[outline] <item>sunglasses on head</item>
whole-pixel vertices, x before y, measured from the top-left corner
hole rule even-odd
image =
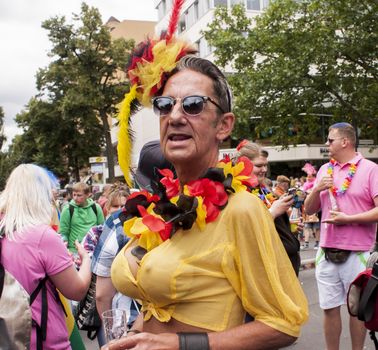
[[[207,96],[192,95],[181,98],[175,98],[167,96],[159,96],[152,99],[152,103],[153,109],[155,114],[161,117],[165,116],[171,113],[177,101],[181,101],[181,106],[184,113],[191,116],[195,116],[200,114],[204,109],[205,103],[210,102],[220,109],[221,113],[225,113],[221,107],[214,100]]]

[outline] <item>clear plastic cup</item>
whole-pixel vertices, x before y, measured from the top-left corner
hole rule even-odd
[[[128,328],[127,329],[128,311],[121,309],[109,309],[111,310],[104,311],[102,315],[102,320],[105,334],[106,342],[126,336]]]

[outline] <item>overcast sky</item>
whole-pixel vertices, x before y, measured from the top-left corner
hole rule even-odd
[[[41,28],[42,21],[57,15],[65,15],[67,20],[72,20],[72,13],[80,14],[81,0],[14,0],[10,1],[0,0],[0,45],[1,49],[0,58],[0,104],[3,108],[5,113],[5,132],[8,145],[16,133],[20,133],[15,124],[14,119],[15,115],[21,111],[36,92],[35,83],[35,75],[38,69],[48,66],[49,60],[47,56],[50,46],[47,36],[47,31]],[[139,20],[157,20],[157,12],[154,8],[154,0],[85,0],[86,3],[99,9],[104,23],[111,15],[121,21],[126,19]]]

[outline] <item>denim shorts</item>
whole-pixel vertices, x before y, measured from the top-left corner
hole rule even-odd
[[[315,230],[320,229],[320,222],[311,222],[307,223],[304,223],[304,228]]]

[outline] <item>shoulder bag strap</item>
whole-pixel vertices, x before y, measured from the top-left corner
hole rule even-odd
[[[48,279],[48,276],[45,276],[39,283],[35,290],[31,293],[30,298],[30,305],[32,305],[41,290],[42,303],[41,316],[41,322],[39,326],[33,319],[33,324],[36,328],[37,340],[37,350],[42,350],[43,348],[42,342],[46,340],[47,328],[48,303],[47,294],[47,290],[46,283]]]

